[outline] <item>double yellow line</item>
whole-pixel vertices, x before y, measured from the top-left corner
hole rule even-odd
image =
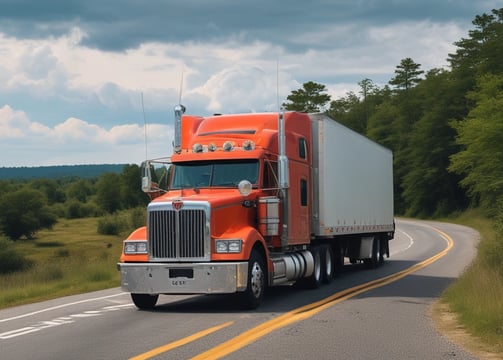
[[[318,313],[332,306],[358,295],[373,289],[387,285],[423,268],[438,260],[447,254],[454,245],[452,238],[444,232],[434,227],[427,225],[423,225],[431,228],[440,234],[443,239],[447,242],[447,247],[439,253],[402,271],[341,291],[321,300],[295,309],[259,325],[211,349],[192,358],[192,360],[214,359],[218,359],[230,354],[254,342],[268,334],[278,329],[313,316]],[[133,360],[147,359],[173,349],[228,326],[232,325],[232,322],[227,322],[200,332],[188,337],[150,351],[132,358]]]

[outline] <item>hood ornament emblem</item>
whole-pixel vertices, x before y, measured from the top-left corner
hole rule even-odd
[[[178,212],[179,211],[182,209],[184,204],[182,200],[180,199],[176,199],[172,201],[172,206],[174,210]]]

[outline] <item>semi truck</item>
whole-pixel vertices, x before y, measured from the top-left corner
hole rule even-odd
[[[171,157],[145,161],[142,165],[142,188],[150,197],[146,225],[135,230],[123,242],[123,249],[118,266],[121,277],[121,288],[131,294],[132,300],[139,309],[153,309],[160,294],[234,294],[245,308],[255,308],[262,303],[267,287],[299,283],[306,287],[315,288],[330,282],[345,264],[363,263],[369,268],[378,268],[389,255],[389,241],[393,239],[395,227],[393,208],[393,165],[392,152],[321,113],[281,112],[216,115],[204,117],[185,114],[185,107],[177,105],[174,110],[175,116],[173,150]]]

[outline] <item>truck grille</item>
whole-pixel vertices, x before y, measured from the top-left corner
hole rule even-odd
[[[206,215],[204,210],[200,209],[183,209],[179,211],[169,210],[150,210],[148,216],[148,228],[149,252],[152,260],[176,260],[181,261],[206,260],[208,256],[209,242],[209,236],[206,242]]]

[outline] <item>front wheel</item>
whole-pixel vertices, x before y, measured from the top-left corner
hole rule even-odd
[[[248,264],[248,275],[247,288],[242,295],[244,306],[249,309],[257,308],[261,303],[263,299],[266,287],[266,275],[267,273],[263,256],[256,250],[252,250],[252,252]]]
[[[142,310],[149,310],[154,308],[157,302],[159,294],[152,295],[148,294],[138,294],[132,293],[131,296],[132,300],[136,307]]]

